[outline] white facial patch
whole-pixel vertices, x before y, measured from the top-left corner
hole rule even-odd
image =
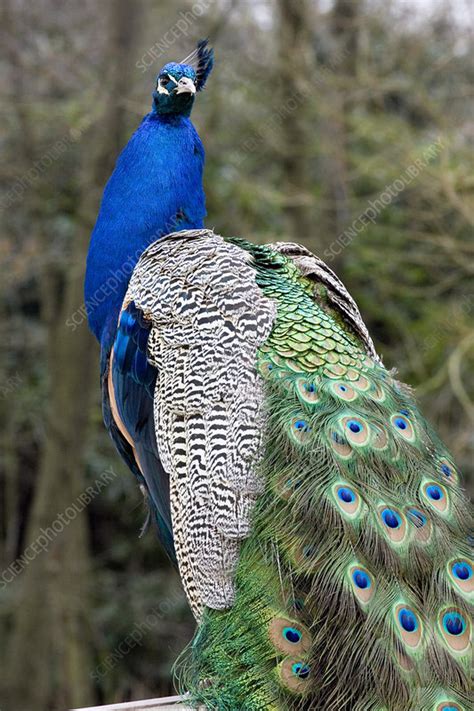
[[[196,94],[196,87],[194,83],[191,79],[187,77],[183,77],[177,83],[178,87],[176,91],[177,94],[185,93]]]
[[[163,94],[169,95],[170,92],[166,89],[166,87],[160,82],[164,81],[168,82],[171,81],[175,83],[178,87],[178,82],[173,76],[169,75],[165,76],[167,77],[164,76],[160,79],[157,85],[157,89],[158,93]]]
[[[177,86],[173,89],[173,93],[179,94],[184,93],[196,94],[196,86],[192,79],[183,76],[179,81],[170,75],[160,77],[156,89],[159,94],[171,95],[165,85],[170,82],[174,83]]]

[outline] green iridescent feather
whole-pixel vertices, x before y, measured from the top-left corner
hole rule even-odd
[[[196,702],[220,711],[274,711],[298,709],[449,711],[468,709],[472,590],[472,563],[467,545],[469,513],[452,458],[419,412],[411,391],[365,353],[364,346],[325,297],[325,291],[303,276],[291,260],[269,249],[231,240],[254,256],[258,285],[279,307],[271,336],[259,352],[258,368],[265,380],[268,423],[262,471],[267,485],[255,511],[252,534],[241,547],[235,606],[224,612],[207,610],[180,672],[182,685]]]

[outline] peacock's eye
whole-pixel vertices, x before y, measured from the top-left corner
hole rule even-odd
[[[157,90],[160,93],[165,94],[169,94],[173,87],[178,83],[170,74],[164,74],[158,77]]]

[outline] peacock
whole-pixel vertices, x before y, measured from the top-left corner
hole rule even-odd
[[[448,450],[421,414],[412,391],[383,366],[355,302],[333,270],[302,246],[291,243],[256,245],[237,237],[225,238],[204,227],[205,199],[202,183],[205,150],[189,117],[197,93],[203,89],[214,64],[213,49],[203,40],[183,62],[166,64],[158,75],[151,109],[121,154],[103,196],[88,255],[85,288],[89,325],[100,343],[104,422],[119,452],[139,482],[161,542],[177,568],[198,626],[194,638],[177,667],[177,676],[192,705],[220,711],[278,711],[327,709],[337,711],[468,711],[474,577],[469,547],[470,512],[458,471]]]

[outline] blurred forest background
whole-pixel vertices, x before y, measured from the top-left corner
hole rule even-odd
[[[2,454],[0,473],[0,706],[3,711],[44,711],[172,694],[171,664],[193,633],[193,624],[178,582],[152,533],[138,539],[144,516],[141,495],[105,433],[99,404],[98,349],[84,322],[82,286],[86,249],[104,184],[120,150],[149,107],[155,76],[166,61],[182,59],[200,37],[211,36],[218,62],[204,94],[198,96],[193,117],[207,150],[208,225],[227,235],[240,235],[260,243],[280,239],[302,241],[337,270],[357,300],[387,367],[398,367],[401,378],[416,386],[420,403],[451,449],[473,487],[473,270],[474,144],[472,8],[470,1],[404,0],[80,0],[3,0],[1,14],[1,149],[0,187],[1,241],[0,431]]]

